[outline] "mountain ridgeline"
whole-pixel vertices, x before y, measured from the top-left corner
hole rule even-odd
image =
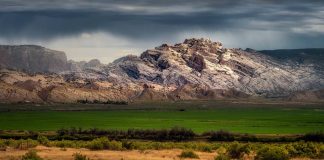
[[[255,51],[251,49],[224,48],[221,42],[215,42],[205,39],[194,39],[187,39],[182,43],[172,45],[164,44],[156,48],[147,50],[139,56],[130,55],[118,59],[111,63],[106,65],[97,60],[92,60],[88,62],[82,62],[68,61],[64,52],[56,51],[37,46],[26,45],[20,46],[0,46],[0,64],[1,68],[0,87],[0,101],[9,103],[20,102],[26,102],[45,103],[49,102],[60,103],[93,102],[100,103],[117,102],[137,100],[182,100],[262,97],[267,98],[283,98],[287,100],[316,101],[323,99],[324,83],[324,49],[304,49]]]

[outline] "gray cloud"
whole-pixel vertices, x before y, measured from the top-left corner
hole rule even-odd
[[[118,37],[134,43],[133,47],[138,44],[144,49],[153,46],[153,44],[164,42],[174,42],[185,36],[191,37],[195,36],[218,37],[232,47],[249,47],[261,49],[282,48],[323,47],[324,41],[324,1],[320,0],[287,0],[283,1],[275,0],[203,0],[199,1],[193,0],[163,0],[159,1],[153,0],[96,0],[92,1],[84,0],[4,0],[0,0],[0,42],[9,43],[16,43],[23,39],[28,42],[47,42],[80,35],[84,33],[108,33],[109,35]],[[256,39],[255,43],[252,39]]]

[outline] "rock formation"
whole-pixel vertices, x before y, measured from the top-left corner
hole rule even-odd
[[[223,98],[269,97],[274,98],[300,99],[301,95],[309,95],[314,99],[323,97],[323,92],[318,90],[324,89],[324,74],[322,61],[311,56],[305,61],[296,61],[296,57],[286,60],[266,51],[259,52],[252,49],[232,49],[224,48],[220,42],[215,42],[205,39],[197,39],[193,38],[174,45],[164,44],[156,48],[147,50],[139,56],[130,55],[118,59],[107,65],[101,64],[99,60],[92,60],[88,62],[82,62],[66,61],[65,53],[50,50],[40,47],[34,52],[25,48],[35,48],[35,46],[2,46],[0,50],[2,57],[0,61],[1,67],[27,71],[42,72],[37,74],[25,73],[5,69],[1,69],[0,86],[0,101],[13,102],[23,101],[42,102],[58,102],[73,103],[81,100],[106,102],[107,101],[154,100],[216,99]],[[20,59],[16,57],[23,57],[21,66],[15,63]],[[324,50],[318,54],[321,58],[324,54]],[[26,57],[36,56],[34,60]],[[48,57],[55,57],[53,61]],[[35,64],[36,60],[40,64]]]
[[[7,68],[29,72],[59,72],[67,70],[67,58],[64,52],[56,51],[44,48],[44,47],[33,45],[10,46],[6,45],[0,45],[0,68]]]

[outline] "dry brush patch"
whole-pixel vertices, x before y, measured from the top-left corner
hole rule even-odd
[[[114,160],[118,160],[122,159],[127,160],[168,160],[181,159],[178,157],[181,153],[183,151],[179,149],[161,150],[148,150],[142,151],[138,150],[116,151],[107,150],[93,151],[88,149],[84,149],[66,148],[65,149],[54,147],[37,146],[35,149],[40,157],[51,160],[58,160],[56,159],[65,160],[73,160],[73,154],[77,153],[81,153],[81,154],[86,156],[93,160],[105,159]],[[6,151],[0,151],[0,160],[8,160],[8,158],[18,159],[28,151],[26,150],[11,149]],[[202,160],[207,159],[211,160],[215,157],[216,153],[200,152],[195,152]]]

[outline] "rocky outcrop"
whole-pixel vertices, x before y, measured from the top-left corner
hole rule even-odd
[[[34,45],[24,45],[14,46],[4,45],[0,45],[0,68],[11,69],[25,72],[30,73],[63,73],[82,72],[86,70],[91,70],[100,71],[104,65],[97,59],[93,59],[87,62],[83,61],[78,62],[71,60],[67,61],[66,53],[59,51],[57,51]]]
[[[44,47],[32,45],[11,46],[5,45],[0,45],[0,64],[1,68],[8,68],[18,70],[35,73],[36,72],[59,72],[67,70],[67,58],[64,52],[56,51],[44,48]]]
[[[146,84],[144,84],[143,88],[144,88],[140,95],[135,98],[138,100],[143,100],[141,101],[150,100],[167,100],[168,98],[166,94],[161,91],[155,90],[154,86],[149,86]]]
[[[231,49],[223,48],[221,43],[203,39],[187,39],[182,43],[171,45],[163,45],[146,51],[138,57],[126,58],[112,63],[106,71],[108,75],[112,75],[121,82],[136,84],[143,83],[150,85],[158,85],[163,88],[180,88],[186,85],[196,85],[210,91],[235,91],[253,96],[272,97],[284,97],[294,92],[299,91],[315,89],[324,87],[323,72],[324,71],[310,65],[299,66],[282,63],[270,56],[254,51],[248,52],[241,49]],[[188,96],[192,98],[198,96]]]
[[[99,71],[104,65],[105,64],[103,64],[97,59],[93,59],[89,61],[88,62],[84,61],[77,62],[72,60],[69,60],[68,63],[68,69],[65,71],[78,72],[83,72],[83,71],[88,69],[93,70]]]
[[[175,100],[186,100],[191,99],[189,100],[200,99],[215,99],[234,98],[247,98],[250,96],[242,92],[237,91],[234,89],[227,90],[215,89],[205,88],[201,87],[198,85],[187,84],[178,88],[172,92],[168,95],[169,98]]]

